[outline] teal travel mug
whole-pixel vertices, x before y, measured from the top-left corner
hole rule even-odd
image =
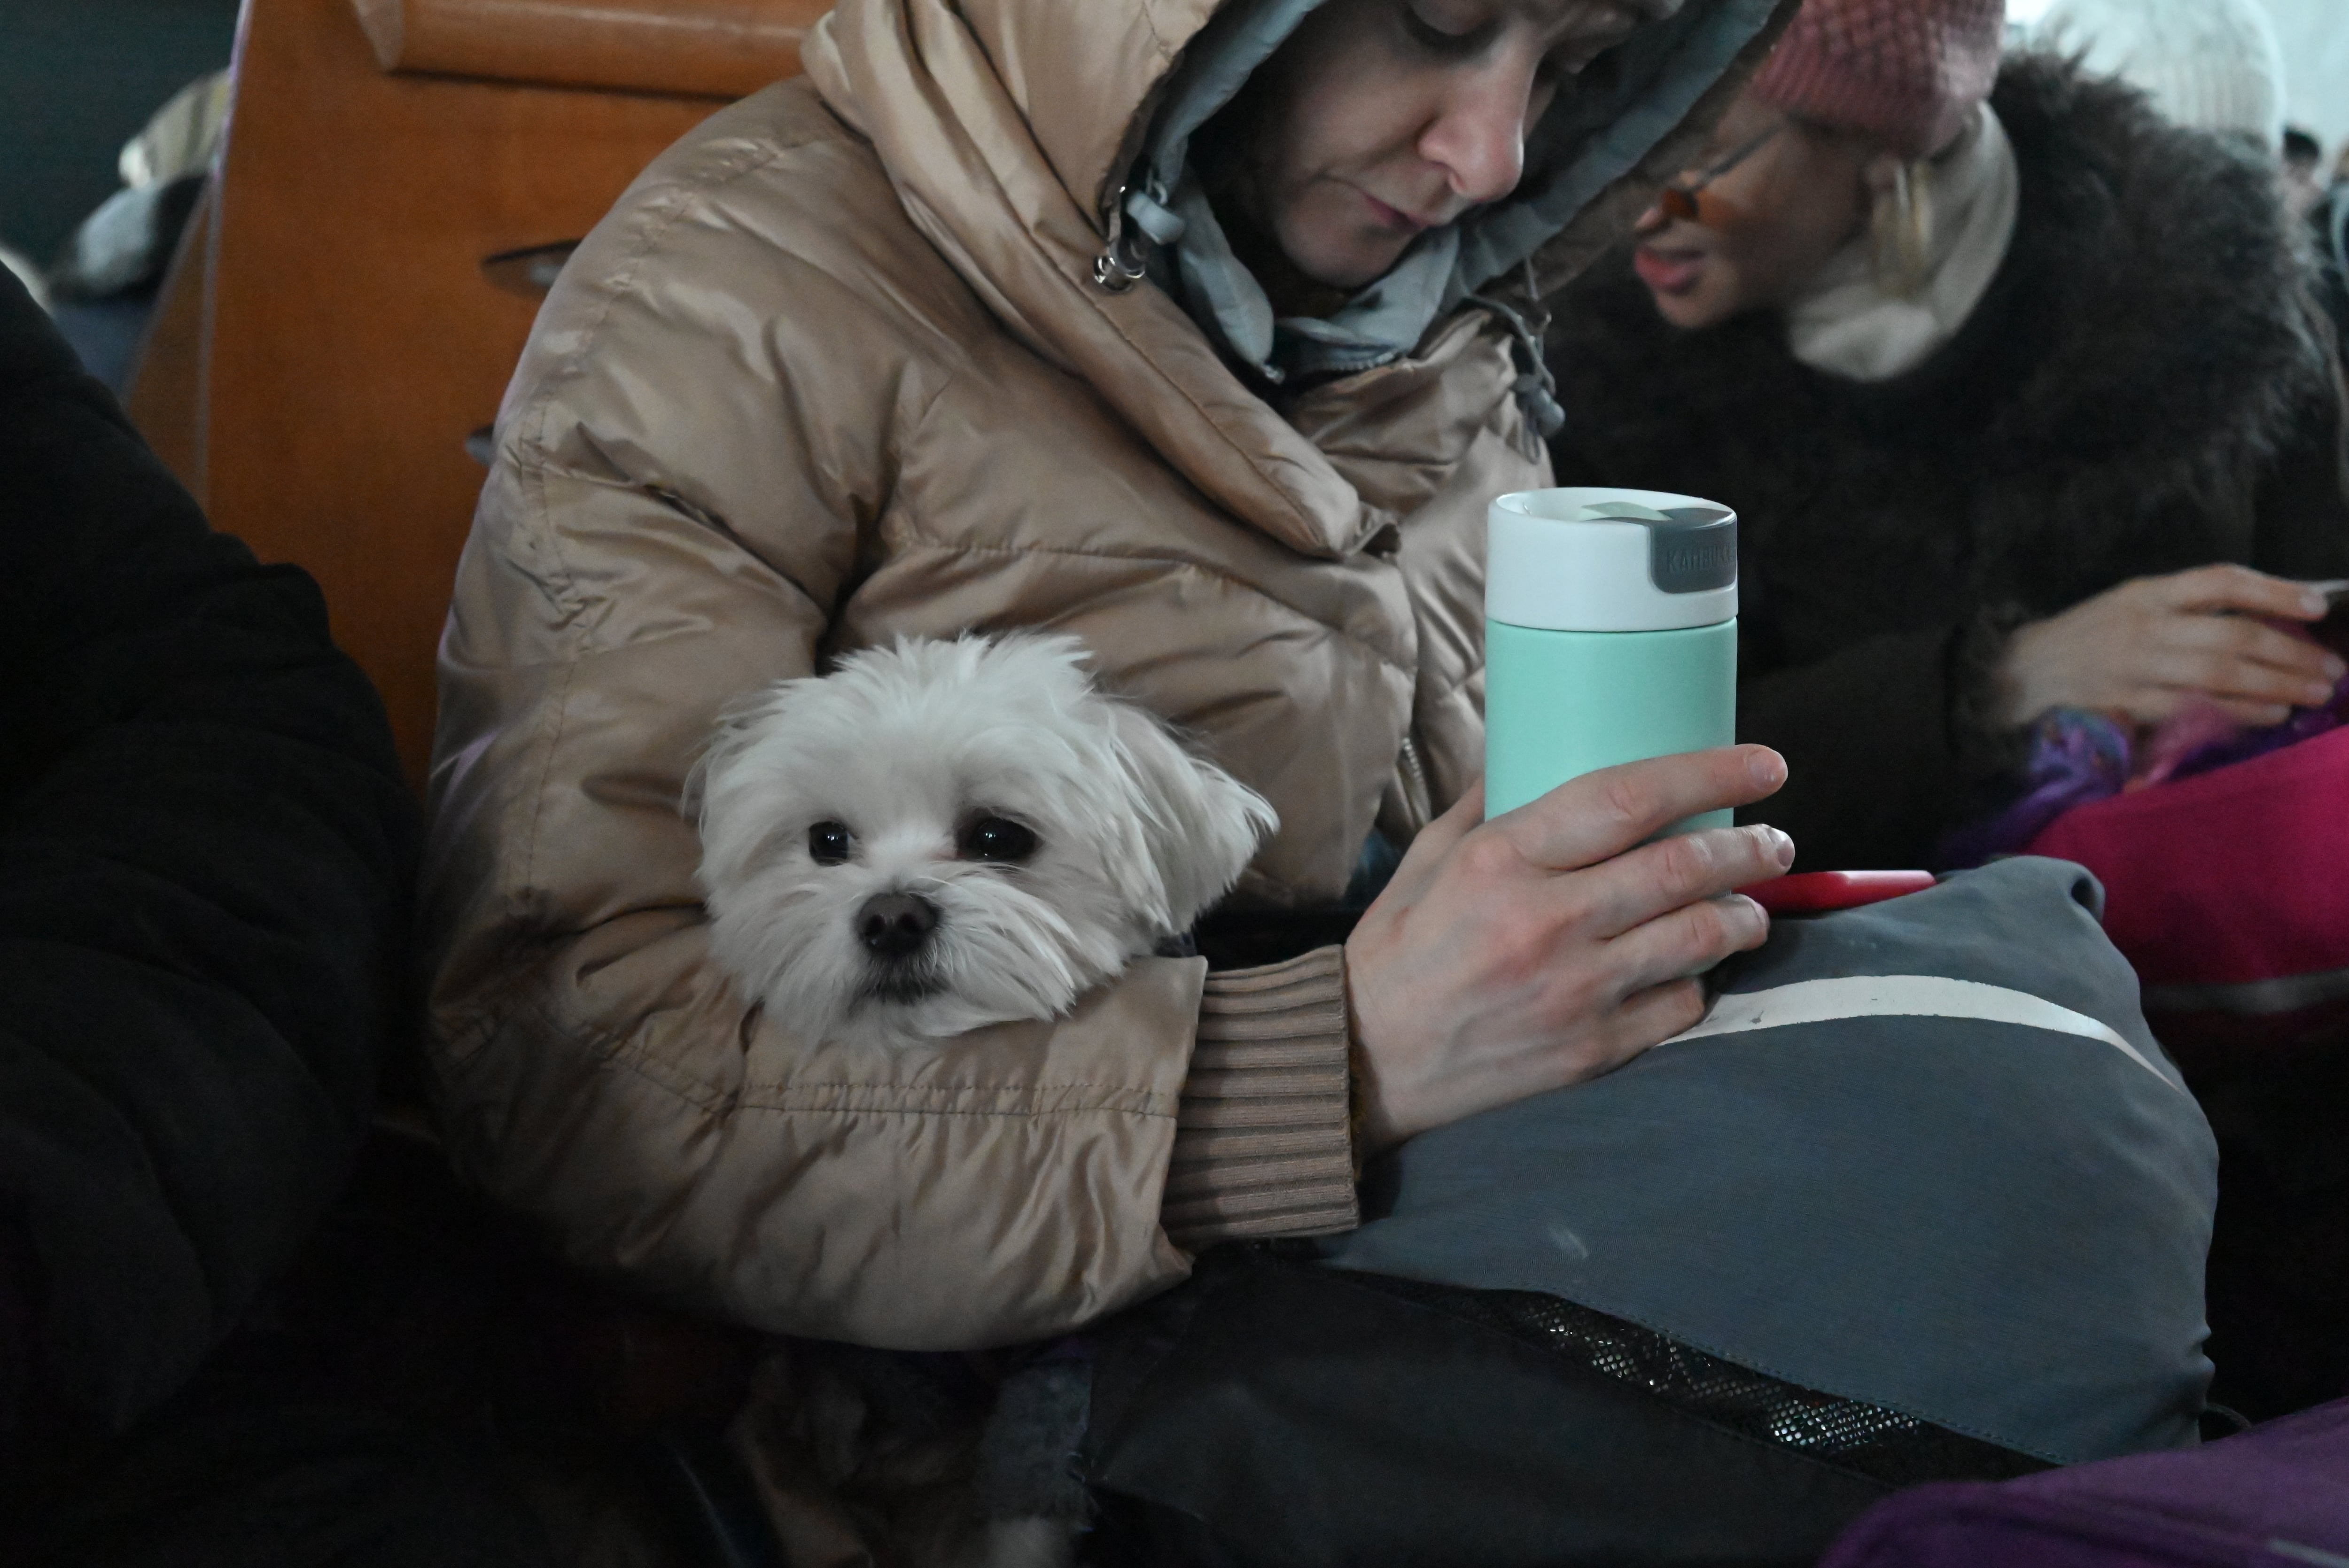
[[[1737,548],[1735,513],[1710,501],[1661,492],[1578,487],[1504,495],[1488,512],[1486,611],[1486,815],[1497,817],[1584,773],[1635,760],[1729,745],[1735,734]],[[1673,833],[1730,824],[1730,811],[1705,813],[1673,825]]]

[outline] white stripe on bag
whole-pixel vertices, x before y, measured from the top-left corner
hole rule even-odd
[[[1946,976],[1909,975],[1814,979],[1751,993],[1721,995],[1702,1021],[1666,1044],[1791,1026],[1860,1017],[1927,1016],[2006,1023],[2086,1037],[2107,1043],[2175,1090],[2180,1087],[2154,1066],[2129,1040],[2102,1022],[2024,992]]]

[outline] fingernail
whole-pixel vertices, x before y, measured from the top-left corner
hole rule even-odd
[[[2306,690],[2302,706],[2316,707],[2329,703],[2332,699],[2334,688],[2329,685],[2311,685]]]
[[[1782,869],[1792,866],[1795,857],[1795,846],[1791,837],[1783,831],[1775,828],[1766,828],[1771,838],[1773,856],[1777,865]]]
[[[2302,611],[2311,617],[2320,617],[2325,614],[2328,608],[2327,602],[2323,594],[2310,590],[2300,596]]]
[[[1764,749],[1754,752],[1749,758],[1749,774],[1757,786],[1774,788],[1783,781],[1785,774],[1784,759],[1773,751]]]
[[[2337,656],[2327,655],[2322,667],[2329,679],[2338,682],[2345,674],[2349,674],[2349,663],[2345,663]]]

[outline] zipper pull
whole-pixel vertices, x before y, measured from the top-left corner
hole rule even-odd
[[[1131,186],[1120,185],[1109,208],[1105,247],[1096,258],[1092,269],[1094,283],[1107,292],[1119,294],[1130,290],[1146,275],[1146,265],[1129,254],[1125,238],[1126,201]]]

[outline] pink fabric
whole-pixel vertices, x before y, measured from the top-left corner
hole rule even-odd
[[[1806,120],[1869,134],[1909,159],[1927,156],[1947,145],[1995,84],[2002,41],[2005,0],[1808,0],[1750,88],[1759,99]]]
[[[2349,729],[2339,729],[2251,760],[2073,809],[2031,842],[2027,852],[2073,861],[2095,872],[2106,890],[2106,929],[2147,985],[2227,985],[2349,969]]]

